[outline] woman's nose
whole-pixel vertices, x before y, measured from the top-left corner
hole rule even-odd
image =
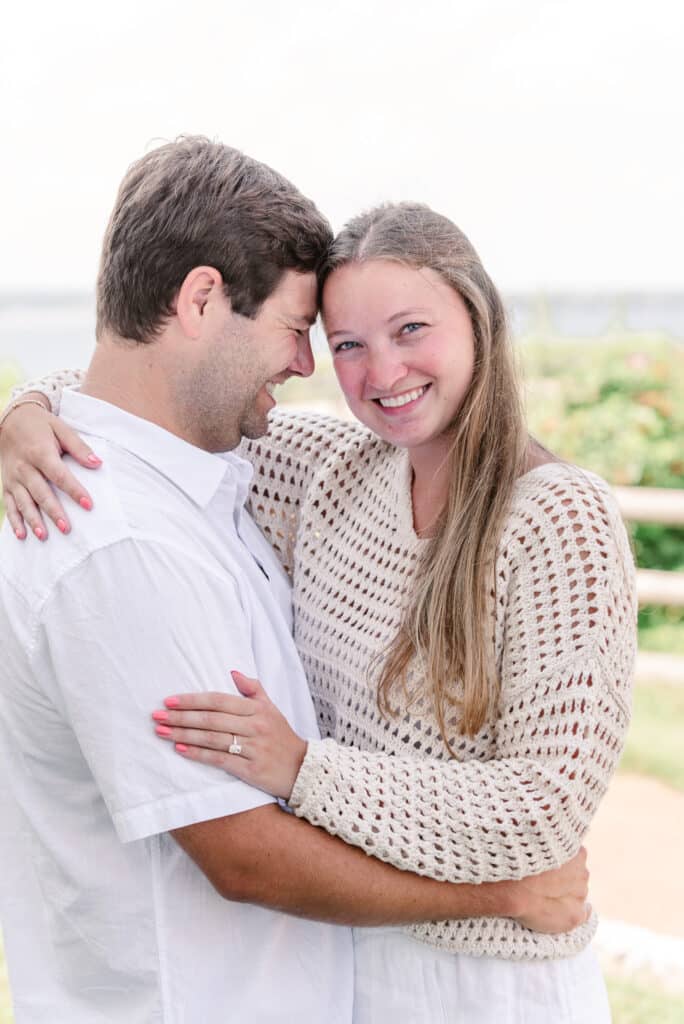
[[[408,369],[401,359],[394,354],[388,353],[383,353],[368,357],[366,380],[368,386],[380,394],[390,393],[405,379],[408,373]]]

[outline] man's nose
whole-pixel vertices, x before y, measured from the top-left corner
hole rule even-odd
[[[306,331],[298,337],[297,348],[295,357],[288,367],[293,374],[308,378],[313,373],[315,366],[315,362],[311,346],[310,336],[310,332]]]

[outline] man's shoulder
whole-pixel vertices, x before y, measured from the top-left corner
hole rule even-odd
[[[150,465],[112,444],[98,438],[97,451],[103,461],[98,471],[86,470],[68,457],[69,469],[86,488],[92,499],[92,511],[85,510],[66,496],[60,495],[71,524],[71,532],[64,536],[53,526],[49,527],[49,541],[40,543],[31,533],[23,543],[16,540],[7,522],[0,532],[0,582],[25,600],[35,610],[61,581],[79,569],[89,560],[116,562],[129,540],[148,547],[155,545],[173,547],[174,539],[182,540],[187,522],[188,502],[184,495]]]

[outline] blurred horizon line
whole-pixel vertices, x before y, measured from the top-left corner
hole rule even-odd
[[[507,298],[549,297],[554,298],[558,296],[584,298],[603,297],[628,298],[635,297],[677,299],[684,299],[684,284],[680,287],[669,286],[655,287],[650,286],[638,287],[629,285],[623,286],[560,286],[541,284],[529,287],[499,288],[500,293]],[[0,287],[0,308],[29,300],[43,304],[48,302],[63,305],[75,302],[95,301],[95,289],[77,288],[4,288]]]

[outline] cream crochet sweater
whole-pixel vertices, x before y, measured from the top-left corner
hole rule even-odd
[[[293,578],[296,639],[325,739],[311,743],[289,801],[297,814],[396,867],[458,883],[520,878],[559,865],[577,851],[618,760],[629,721],[636,632],[633,564],[625,531],[607,484],[594,475],[563,463],[550,463],[525,474],[518,482],[496,559],[495,643],[502,690],[496,715],[475,737],[460,737],[454,718],[450,738],[458,757],[451,757],[441,739],[429,694],[418,695],[396,719],[385,720],[376,708],[377,660],[397,631],[424,545],[413,531],[408,456],[356,425],[314,414],[274,414],[269,436],[242,447],[255,469],[250,510]],[[428,923],[406,929],[416,938],[455,952],[520,959],[551,958],[577,953],[588,944],[596,928],[595,915],[587,924],[559,937],[536,934],[509,919],[484,918]],[[78,379],[63,373],[38,384],[57,407],[61,384]],[[409,689],[421,680],[415,667]]]

